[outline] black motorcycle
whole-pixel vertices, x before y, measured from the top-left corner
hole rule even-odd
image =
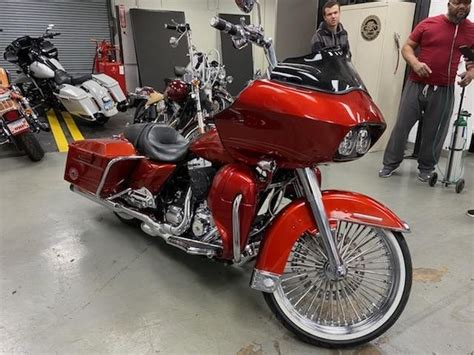
[[[174,36],[170,38],[170,45],[175,48],[179,43],[180,39],[186,36],[190,61],[187,67],[174,67],[176,79],[165,79],[166,88],[163,94],[159,93],[150,87],[137,88],[135,92],[130,95],[136,106],[134,118],[134,123],[153,122],[165,123],[175,128],[188,138],[197,134],[200,129],[204,130],[208,127],[212,127],[212,116],[227,107],[233,102],[233,97],[226,91],[226,85],[233,80],[231,76],[227,76],[223,65],[217,60],[210,60],[209,55],[201,52],[197,52],[192,43],[190,24],[179,24],[175,23],[165,25],[166,29],[175,30],[180,36],[177,40]],[[219,53],[215,50],[217,58],[219,58]],[[200,122],[202,120],[202,128]]]

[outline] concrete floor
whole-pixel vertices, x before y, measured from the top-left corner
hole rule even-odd
[[[377,177],[381,159],[381,153],[373,153],[355,162],[324,167],[323,187],[347,189],[368,194],[389,206],[410,224],[413,232],[406,236],[412,255],[415,270],[411,298],[399,321],[384,335],[372,343],[359,348],[341,351],[316,348],[301,342],[278,323],[265,304],[261,294],[248,287],[251,265],[242,269],[231,267],[188,255],[119,222],[112,213],[69,191],[67,183],[62,180],[65,154],[49,152],[41,163],[33,164],[24,157],[7,157],[0,161],[0,353],[78,353],[219,354],[404,354],[468,354],[474,352],[473,260],[474,250],[474,219],[465,215],[466,209],[474,207],[474,155],[468,156],[465,162],[466,188],[462,194],[456,194],[453,188],[431,187],[416,180],[416,162],[407,160],[396,175],[384,180]]]

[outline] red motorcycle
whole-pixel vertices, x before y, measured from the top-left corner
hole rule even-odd
[[[138,124],[127,127],[123,136],[110,139],[86,140],[70,144],[64,178],[71,183],[71,190],[110,209],[125,223],[141,226],[143,231],[191,254],[203,256],[238,266],[257,258],[249,286],[262,292],[268,305],[282,323],[305,341],[318,345],[332,347],[354,346],[371,340],[385,332],[398,318],[407,303],[411,285],[411,262],[408,248],[402,234],[410,228],[385,206],[367,196],[348,191],[320,190],[321,178],[317,165],[321,163],[351,161],[364,155],[382,134],[386,126],[381,113],[369,96],[353,67],[341,51],[333,50],[288,60],[280,64],[270,61],[270,78],[252,81],[240,94],[232,105],[215,116],[216,129],[203,134],[190,143],[171,127],[155,124]],[[233,25],[215,17],[210,25],[233,35],[239,47],[248,42],[263,46],[269,59],[274,58],[273,46],[264,37],[260,26]],[[252,1],[237,1],[241,6]]]
[[[16,86],[11,85],[9,76],[6,70],[0,67],[0,145],[11,143],[20,151],[24,151],[31,161],[37,162],[43,158],[45,153],[34,133],[38,133],[40,130],[49,131],[49,126],[45,123],[40,121],[34,110],[31,107],[27,98],[23,96],[20,90]]]

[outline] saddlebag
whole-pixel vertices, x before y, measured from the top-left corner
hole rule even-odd
[[[124,139],[87,139],[89,140],[78,141],[70,144],[66,164],[64,179],[74,185],[86,191],[97,195],[103,198],[119,193],[128,187],[129,179],[131,174],[135,169],[141,159],[136,153],[135,149],[131,143]]]
[[[93,100],[91,96],[85,91],[81,88],[68,84],[63,84],[60,88],[59,93],[56,95],[68,112],[74,115],[80,116],[84,118],[92,119],[99,112],[97,104]]]
[[[92,76],[94,80],[107,89],[109,93],[116,102],[122,102],[126,100],[126,98],[119,85],[117,81],[109,76],[104,74],[93,74]]]

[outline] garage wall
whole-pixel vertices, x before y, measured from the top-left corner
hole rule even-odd
[[[91,38],[111,40],[108,22],[107,0],[0,0],[0,11],[1,17],[0,26],[3,30],[0,34],[0,65],[7,68],[15,77],[16,67],[3,59],[3,53],[6,46],[13,40],[24,35],[37,36],[41,35],[49,24],[55,24],[54,32],[60,32],[61,35],[51,40],[59,50],[59,59],[65,69],[72,73],[90,73],[95,52],[95,44],[91,42]]]
[[[446,150],[450,143],[450,139],[452,131],[452,124],[457,117],[458,110],[460,99],[461,89],[458,84],[455,87],[455,104],[448,135],[444,144]],[[474,82],[465,89],[466,94],[464,98],[463,108],[467,110],[474,115]],[[431,0],[431,4],[429,16],[433,16],[447,13],[447,0]],[[474,119],[470,119],[468,122],[468,138],[467,147],[469,147],[474,127]],[[410,134],[409,141],[411,142],[415,142],[417,129],[417,125],[415,125]],[[465,65],[461,62],[457,73],[461,73],[465,71]],[[472,10],[468,18],[472,21],[474,21],[474,13]]]
[[[179,11],[185,11],[186,22],[190,23],[193,32],[193,41],[196,48],[202,51],[209,52],[216,47],[220,52],[220,41],[218,31],[209,26],[209,22],[212,17],[219,13],[234,14],[242,14],[235,4],[234,0],[114,0],[114,6],[124,5],[126,12],[126,28],[122,28],[121,31],[127,87],[131,90],[138,86],[138,72],[133,41],[133,32],[131,25],[129,14],[129,8],[136,8],[156,10]],[[277,0],[261,0],[262,6],[262,19],[263,25],[266,31],[266,36],[275,38],[275,29],[276,9]],[[255,70],[266,68],[267,65],[261,48],[253,47],[254,66]],[[251,13],[253,23],[257,23],[257,13],[256,10]]]

